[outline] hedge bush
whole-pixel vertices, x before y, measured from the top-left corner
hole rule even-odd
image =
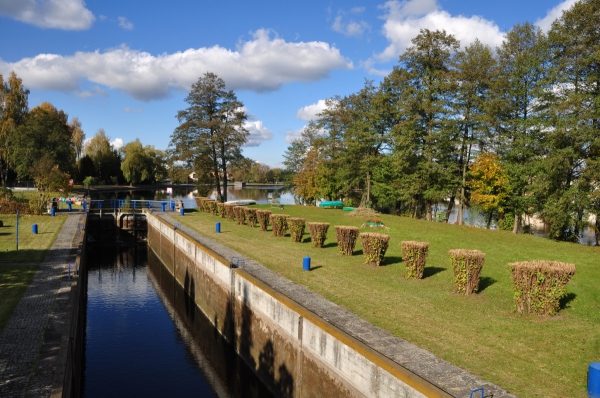
[[[467,295],[478,292],[479,287],[480,277],[482,268],[485,260],[485,253],[475,250],[454,249],[449,251],[454,275],[454,291],[460,294]]]
[[[338,245],[339,250],[342,255],[352,255],[356,242],[359,232],[359,228],[351,226],[335,226],[336,233],[336,237]]]
[[[208,210],[205,206],[205,201],[210,200],[211,200],[210,198],[206,197],[196,197],[195,199],[198,209],[203,212],[208,212]]]
[[[244,213],[247,226],[254,228],[256,226],[257,220],[257,209],[253,208],[244,207]]]
[[[402,256],[406,268],[405,278],[410,279],[422,279],[423,277],[426,260],[429,244],[428,242],[405,241],[401,242]]]
[[[270,219],[271,223],[274,237],[283,237],[287,231],[288,227],[287,220],[289,217],[288,215],[280,214],[271,214]]]
[[[225,218],[226,216],[225,208],[225,204],[223,203],[217,203],[217,210],[218,214],[221,218]]]
[[[231,204],[224,204],[225,213],[227,218],[232,221],[235,221],[236,217],[235,210],[235,205]]]
[[[257,210],[257,218],[260,225],[261,231],[266,231],[268,230],[270,215],[271,217],[272,212],[268,210]]]
[[[245,214],[244,207],[242,206],[234,206],[234,210],[236,218],[237,224],[239,225],[243,225],[245,220]]]
[[[19,210],[21,214],[32,214],[31,208],[28,202],[20,202],[9,200],[0,200],[0,214],[16,214],[17,210]]]
[[[311,236],[311,242],[313,247],[318,248],[322,248],[327,234],[328,229],[330,225],[329,223],[315,222],[309,222],[305,224],[307,225]]]
[[[527,262],[517,262],[508,264],[515,289],[514,297],[516,304],[517,311],[523,313],[533,313],[543,315],[554,315],[560,310],[560,300],[566,293],[564,288],[575,272],[575,265],[573,264],[550,261],[529,261]]]
[[[292,242],[301,243],[305,229],[305,218],[288,218],[288,226]]]
[[[361,243],[363,248],[363,253],[366,263],[370,265],[376,266],[380,265],[388,248],[390,236],[383,234],[365,232],[360,234]]]

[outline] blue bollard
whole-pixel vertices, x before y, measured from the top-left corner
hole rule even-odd
[[[32,226],[32,230],[33,234],[37,234],[38,232],[38,226],[37,224],[33,224]]]
[[[151,203],[149,200],[147,203],[147,208],[150,209],[151,209]]]
[[[85,200],[82,201],[82,206],[84,212],[86,210],[86,206],[87,204]]]
[[[221,224],[222,223],[218,222],[216,224],[216,233],[220,233],[221,231]]]
[[[54,217],[55,215],[55,210],[56,210],[53,206],[51,209],[51,216]]]
[[[593,362],[589,364],[588,375],[588,389],[587,393],[589,398],[600,398],[600,362]]]
[[[68,211],[71,212],[72,210],[72,202],[68,201],[66,202],[68,206]]]
[[[303,260],[303,270],[308,271],[310,271],[311,258],[309,256],[305,256]]]
[[[167,202],[161,202],[162,210],[162,212],[165,212],[165,208],[167,204]]]
[[[181,208],[180,211],[180,215],[183,216],[184,216],[184,208]]]
[[[175,202],[172,202],[170,203],[171,211],[175,211]]]
[[[102,203],[104,202],[100,201],[98,203],[98,209],[101,210],[102,210]]]

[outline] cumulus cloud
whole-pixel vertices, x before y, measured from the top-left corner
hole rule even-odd
[[[301,129],[289,131],[286,132],[286,136],[285,140],[287,143],[291,143],[296,140],[302,138],[302,134],[306,126],[305,126],[301,128]]]
[[[411,0],[405,1],[391,0],[380,7],[388,12],[384,16],[383,33],[390,43],[382,53],[375,55],[379,61],[388,61],[396,59],[406,48],[411,46],[411,40],[418,35],[421,29],[427,29],[432,30],[443,29],[460,41],[462,46],[468,45],[477,38],[483,43],[495,47],[501,45],[503,38],[503,34],[498,26],[493,21],[487,20],[479,16],[472,16],[468,17],[462,15],[454,16],[441,9],[436,0]]]
[[[132,22],[129,21],[126,17],[120,16],[118,18],[118,26],[126,30],[133,30],[134,26]]]
[[[124,146],[124,142],[123,139],[119,138],[115,138],[114,140],[110,142],[110,144],[113,148],[113,149],[117,150],[123,147]]]
[[[101,88],[102,87],[96,85],[92,87],[88,90],[79,90],[75,91],[75,93],[79,98],[86,99],[92,97],[98,97],[100,96],[105,97],[107,96],[107,92]]]
[[[258,120],[256,121],[248,121],[243,124],[245,129],[250,133],[248,140],[244,146],[247,147],[256,147],[260,145],[262,141],[266,141],[272,139],[273,134],[269,129],[264,126],[262,121]]]
[[[0,15],[4,15],[17,20],[43,28],[49,28],[67,30],[82,30],[89,29],[92,25],[95,19],[93,13],[85,7],[85,2],[81,0],[3,0],[0,3]]]
[[[346,20],[346,12],[340,10],[334,20],[332,27],[333,30],[346,36],[358,37],[362,36],[364,32],[370,30],[370,25],[366,21],[362,21]],[[350,14],[359,14],[364,12],[364,7],[355,7],[350,10]]]
[[[126,107],[124,110],[125,113],[140,113],[142,112],[142,108],[134,108]]]
[[[535,24],[541,28],[542,30],[547,31],[551,28],[552,22],[562,16],[562,12],[571,8],[578,0],[566,0],[553,8],[547,11],[546,17],[537,20]]]
[[[311,82],[326,78],[332,70],[352,68],[352,63],[344,58],[337,49],[324,42],[301,42],[289,43],[265,30],[258,30],[250,41],[240,43],[235,51],[215,45],[209,48],[190,49],[172,54],[154,55],[123,46],[105,51],[78,52],[70,56],[51,54],[41,54],[31,58],[24,58],[14,63],[0,62],[0,73],[8,73],[13,69],[28,87],[43,90],[76,91],[82,80],[86,79],[91,82],[122,91],[138,100],[147,101],[169,97],[171,90],[188,92],[193,84],[207,71],[216,72],[226,83],[228,89],[261,92],[277,90],[284,84],[292,82]]]
[[[318,117],[316,116],[326,108],[326,100],[319,100],[317,103],[306,106],[298,110],[296,117],[299,119],[307,121],[315,120]]]

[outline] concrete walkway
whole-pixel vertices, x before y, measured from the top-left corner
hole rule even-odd
[[[50,250],[23,296],[0,337],[0,397],[50,397],[56,369],[56,358],[60,344],[60,336],[50,332],[52,328],[53,318],[61,315],[53,313],[57,296],[61,290],[68,286],[67,269],[69,263],[75,263],[79,239],[74,239],[83,226],[85,213],[75,213],[69,215]]]

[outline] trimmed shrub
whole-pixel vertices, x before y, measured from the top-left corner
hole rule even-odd
[[[0,214],[16,214],[17,210],[19,210],[21,214],[31,214],[33,213],[28,202],[22,202],[6,200],[0,200]]]
[[[406,268],[405,278],[410,279],[422,279],[423,277],[426,260],[429,244],[428,242],[405,241],[401,242],[402,256]]]
[[[514,297],[516,304],[517,311],[523,313],[533,313],[541,315],[554,315],[560,310],[560,300],[565,294],[565,287],[575,272],[575,265],[573,264],[550,261],[529,261],[527,262],[517,262],[508,264],[515,289]]]
[[[204,197],[196,197],[195,200],[199,210],[205,212],[207,212],[207,207],[206,209],[205,202],[206,200],[210,200],[210,198]]]
[[[313,247],[318,248],[322,248],[327,234],[328,229],[330,225],[329,223],[313,222],[309,222],[305,224],[308,226],[311,237],[311,242]]]
[[[257,211],[255,208],[251,208],[245,207],[244,210],[245,217],[247,226],[254,228],[256,224],[257,220]]]
[[[235,209],[234,210],[235,205],[231,204],[224,204],[224,207],[226,215],[227,218],[232,221],[235,221],[236,218]]]
[[[373,266],[379,266],[383,260],[385,254],[389,245],[390,236],[389,235],[374,233],[360,233],[361,242],[366,263]]]
[[[356,242],[359,232],[359,228],[351,226],[335,226],[336,233],[336,237],[338,245],[339,250],[342,255],[352,255]]]
[[[234,210],[236,218],[237,224],[239,225],[243,225],[245,220],[245,214],[244,207],[242,206],[234,206]]]
[[[288,226],[292,242],[301,243],[305,229],[305,218],[288,218]]]
[[[270,219],[272,227],[274,237],[283,237],[287,231],[288,227],[287,220],[289,217],[289,215],[281,214],[271,214]]]
[[[221,218],[225,218],[226,217],[225,208],[225,204],[223,203],[217,203],[217,212],[218,214]]]
[[[481,272],[485,258],[485,253],[475,250],[454,249],[449,251],[454,275],[454,291],[459,294],[467,295],[478,292]]]
[[[261,231],[267,231],[268,229],[269,224],[270,216],[272,212],[268,210],[258,210],[256,211],[257,215],[257,218],[260,225]]]

